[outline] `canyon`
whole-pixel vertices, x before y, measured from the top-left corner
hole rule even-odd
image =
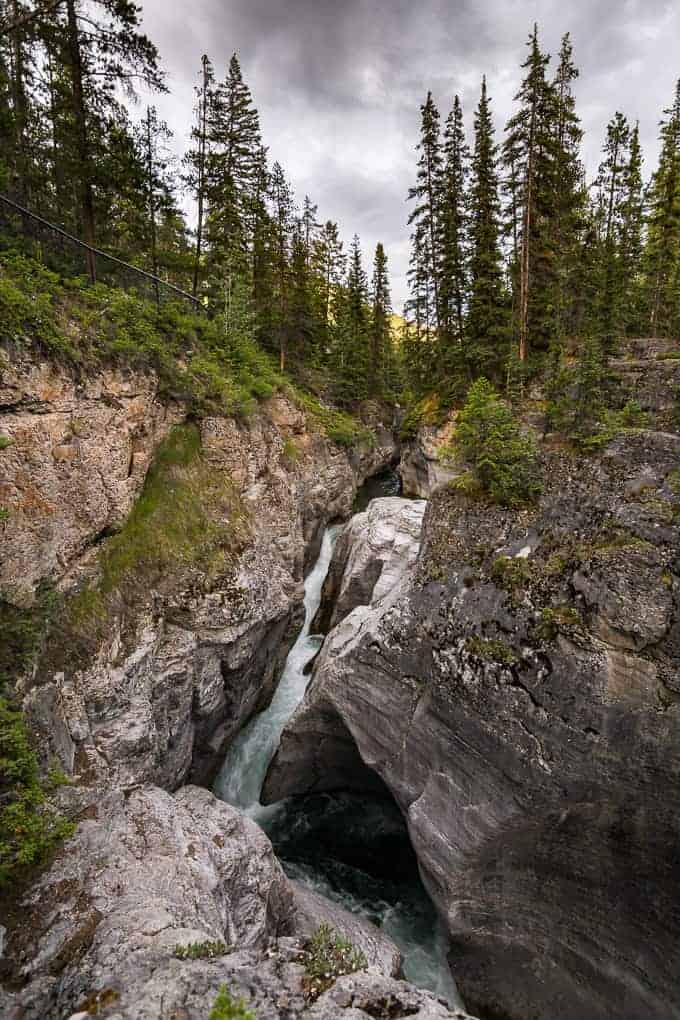
[[[82,378],[46,360],[16,357],[2,368],[0,432],[12,441],[0,454],[2,503],[12,511],[4,529],[0,587],[4,604],[30,611],[46,581],[60,592],[74,592],[97,573],[98,555],[131,514],[159,449],[177,427],[195,428],[210,476],[229,478],[240,527],[237,551],[225,572],[208,578],[183,569],[135,595],[133,623],[121,610],[86,666],[51,671],[48,658],[20,682],[19,692],[46,761],[56,759],[72,781],[55,795],[62,811],[77,822],[76,831],[3,921],[1,1015],[15,1020],[90,1015],[199,1020],[225,982],[262,1017],[464,1017],[456,1007],[401,979],[402,952],[386,933],[290,879],[257,822],[209,792],[230,747],[268,705],[304,622],[304,589],[329,525],[343,522],[309,628],[328,636],[307,663],[309,687],[283,732],[260,798],[263,804],[337,794],[382,798],[402,816],[424,885],[445,927],[451,969],[470,1013],[486,1020],[667,1019],[680,1014],[675,978],[677,959],[678,733],[680,438],[666,422],[668,386],[644,384],[662,424],[613,438],[603,450],[584,459],[548,435],[540,450],[546,487],[536,509],[505,510],[473,499],[450,484],[457,472],[437,457],[452,428],[422,430],[404,446],[378,407],[367,418],[375,440],[350,450],[333,444],[286,395],[270,399],[247,421],[216,417],[189,422],[184,407],[163,401],[153,374],[109,370]],[[302,993],[301,945],[325,919],[365,953],[368,969],[341,978],[312,1005]],[[351,516],[359,487],[399,460],[406,498],[385,496]],[[179,960],[176,945],[221,939],[231,951],[213,960]],[[638,375],[677,373],[676,365],[653,362]]]

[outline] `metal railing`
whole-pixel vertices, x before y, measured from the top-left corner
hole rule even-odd
[[[0,223],[10,230],[12,234],[21,234],[29,245],[31,253],[50,268],[54,268],[62,274],[65,267],[74,275],[82,275],[85,268],[83,257],[87,253],[91,254],[96,270],[96,278],[116,286],[131,287],[155,301],[160,308],[161,300],[179,300],[188,302],[195,311],[204,312],[205,307],[200,300],[181,288],[159,277],[102,250],[89,245],[60,227],[49,222],[5,195],[0,194]]]

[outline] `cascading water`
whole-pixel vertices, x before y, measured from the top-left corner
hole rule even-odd
[[[287,658],[283,673],[269,707],[250,721],[230,747],[214,786],[216,796],[237,807],[261,824],[265,823],[279,807],[268,808],[260,805],[259,798],[269,764],[277,748],[283,729],[303,697],[308,683],[305,668],[317,653],[323,642],[323,637],[310,634],[311,624],[319,608],[322,588],[330,563],[335,542],[343,525],[336,524],[326,529],[317,561],[305,582],[304,608],[305,616],[303,628]]]
[[[309,679],[305,670],[323,643],[324,637],[309,633],[320,604],[321,593],[341,524],[326,529],[317,562],[305,581],[304,627],[289,654],[277,690],[268,709],[252,719],[230,747],[213,789],[217,796],[248,814],[268,833],[288,875],[378,925],[398,944],[404,957],[404,975],[415,984],[431,990],[454,1005],[462,1005],[446,961],[446,940],[432,905],[419,880],[415,859],[397,805],[379,798],[342,795],[307,798],[302,802],[286,801],[265,808],[259,799],[266,773],[287,722],[304,695]],[[385,874],[385,861],[402,861],[403,873],[393,867]],[[357,859],[346,852],[349,846],[359,851]],[[372,855],[378,867],[365,863]]]

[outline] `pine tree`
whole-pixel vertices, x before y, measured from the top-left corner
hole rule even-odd
[[[387,255],[382,243],[378,243],[376,247],[371,288],[370,351],[370,379],[372,395],[377,396],[384,395],[392,363],[392,345],[391,318],[392,312]]]
[[[599,284],[601,293],[600,300],[600,329],[605,351],[613,351],[614,339],[621,327],[620,318],[624,284],[620,254],[621,220],[626,191],[626,168],[629,162],[630,128],[624,115],[618,111],[607,126],[605,144],[603,150],[604,157],[600,165],[596,185],[598,192],[598,217],[600,237],[601,263]]]
[[[555,131],[554,224],[557,284],[554,346],[557,351],[563,349],[566,335],[574,327],[574,282],[579,270],[579,247],[584,224],[587,195],[584,184],[584,171],[580,158],[580,149],[583,133],[576,110],[572,87],[579,74],[573,60],[573,50],[568,32],[562,39],[557,70],[553,84],[556,106]]]
[[[369,339],[370,321],[368,283],[363,264],[359,238],[355,234],[350,248],[348,273],[345,287],[339,295],[335,336],[334,367],[334,379],[337,397],[342,403],[350,404],[358,399],[364,399],[369,394]]]
[[[274,299],[273,317],[274,335],[277,339],[278,345],[280,371],[285,371],[290,332],[289,313],[289,292],[290,258],[295,218],[293,197],[282,167],[277,161],[272,168],[270,180],[270,200],[272,207],[271,243]]]
[[[196,101],[195,113],[196,119],[190,135],[195,146],[186,154],[184,161],[187,171],[184,180],[194,193],[197,207],[197,219],[192,287],[193,296],[197,297],[204,236],[204,220],[206,201],[208,145],[208,115],[214,88],[214,71],[208,56],[204,54],[201,61],[201,85],[195,89]]]
[[[641,326],[641,279],[643,244],[644,209],[643,176],[642,172],[643,160],[639,135],[639,125],[637,121],[630,136],[629,157],[624,174],[624,192],[621,210],[620,247],[621,272],[623,283],[621,298],[621,326],[626,335],[633,335],[638,332]]]
[[[441,313],[440,349],[444,373],[448,375],[459,361],[464,343],[464,322],[467,282],[467,186],[470,154],[465,139],[462,110],[459,97],[455,95],[453,108],[447,120],[444,136],[444,160],[439,213],[441,228],[440,302]]]
[[[470,200],[470,292],[469,309],[466,327],[466,355],[471,377],[484,374],[491,378],[500,378],[505,360],[507,343],[507,315],[504,302],[502,259],[499,238],[500,233],[497,162],[498,158],[485,77],[482,82],[480,102],[475,115]]]
[[[426,101],[421,108],[421,133],[417,150],[420,154],[416,184],[409,192],[408,199],[416,202],[407,222],[415,227],[412,238],[414,246],[418,246],[421,258],[424,253],[427,259],[421,268],[427,275],[426,289],[432,300],[428,302],[427,321],[423,324],[428,337],[437,333],[440,326],[440,306],[439,283],[441,271],[441,235],[440,218],[442,175],[443,165],[440,132],[440,116],[429,91]]]
[[[242,258],[244,271],[252,239],[247,236],[247,222],[250,200],[257,183],[262,146],[258,115],[249,88],[244,82],[238,58],[235,53],[231,58],[225,81],[216,87],[209,107],[207,128],[210,146],[207,164],[207,181],[206,192],[208,211],[206,224],[211,263],[219,270],[219,265],[232,258]]]
[[[85,242],[94,246],[97,240],[95,190],[97,178],[97,150],[105,152],[106,144],[101,135],[103,124],[119,106],[117,96],[121,88],[131,93],[133,81],[139,79],[151,90],[161,91],[165,88],[159,67],[157,50],[148,38],[139,32],[141,10],[130,0],[98,0],[89,8],[81,8],[76,0],[66,0],[66,16],[63,32],[62,58],[68,70],[70,110],[70,151],[73,158],[71,172],[78,188],[80,225]],[[87,253],[87,267],[90,277],[94,280],[95,268],[93,255]]]
[[[647,240],[644,259],[646,272],[646,301],[649,326],[655,335],[670,335],[679,327],[680,309],[676,285],[680,255],[680,79],[677,84],[673,106],[665,110],[660,132],[661,148],[658,168],[653,176],[649,192],[647,226]]]
[[[554,327],[554,296],[556,277],[554,228],[550,221],[555,212],[554,193],[556,174],[556,133],[557,105],[554,87],[547,81],[546,70],[550,58],[540,50],[536,24],[528,40],[529,54],[522,66],[527,72],[515,99],[521,104],[519,111],[508,122],[504,153],[505,166],[512,168],[510,179],[513,183],[512,209],[520,217],[516,309],[519,360],[524,363],[531,348],[547,349]]]

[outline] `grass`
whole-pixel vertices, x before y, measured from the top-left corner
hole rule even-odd
[[[97,578],[84,586],[79,593],[64,602],[54,620],[50,643],[51,667],[57,668],[84,663],[105,637],[110,619],[116,615],[133,615],[150,588],[162,591],[166,577],[176,587],[179,582],[207,587],[227,574],[249,538],[248,520],[239,496],[228,475],[208,464],[200,447],[200,435],[196,425],[177,426],[158,450],[141,495],[121,530],[104,542],[99,555]]]
[[[372,431],[359,422],[348,413],[329,406],[321,402],[319,398],[312,394],[304,391],[290,381],[286,388],[286,392],[301,409],[305,411],[312,426],[324,433],[337,445],[349,448],[356,446],[364,446],[370,448],[375,444],[375,437]]]

